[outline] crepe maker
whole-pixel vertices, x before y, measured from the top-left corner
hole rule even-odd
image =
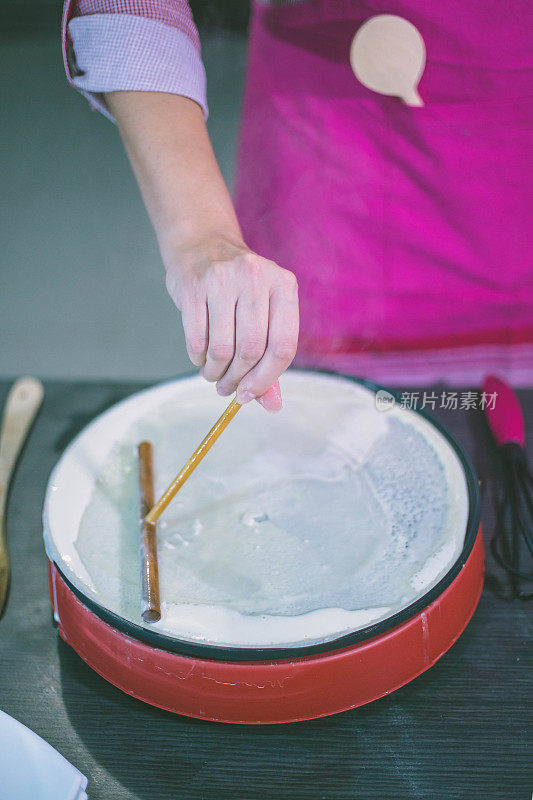
[[[480,506],[477,482],[469,460],[450,434],[438,423],[422,411],[415,411],[438,429],[455,452],[463,468],[468,491],[469,509],[465,541],[461,554],[443,578],[423,596],[393,616],[355,632],[321,644],[278,648],[236,648],[188,642],[142,627],[116,615],[87,596],[66,577],[60,564],[48,557],[48,583],[51,602],[60,637],[98,674],[129,695],[165,710],[196,718],[222,722],[248,724],[272,724],[307,720],[333,714],[367,704],[403,686],[431,667],[458,639],[475,611],[483,586],[484,554],[480,522]],[[334,373],[376,392],[384,388],[371,382]]]

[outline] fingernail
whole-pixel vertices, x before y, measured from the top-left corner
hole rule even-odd
[[[271,400],[261,397],[257,398],[257,402],[262,405],[263,408],[270,413],[277,413],[281,409],[282,405],[281,399],[276,403]]]
[[[243,405],[255,399],[255,395],[247,390],[239,392],[237,399],[240,404]]]
[[[226,397],[233,393],[232,392],[232,391],[220,386],[217,386],[216,389],[217,393],[221,396]]]
[[[280,410],[282,406],[281,394],[278,382],[277,382],[272,386],[261,396],[257,398],[257,402],[261,404],[268,412],[274,413]]]

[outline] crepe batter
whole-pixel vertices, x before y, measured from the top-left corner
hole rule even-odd
[[[467,491],[458,459],[442,437],[424,420],[406,410],[376,411],[373,393],[348,381],[323,375],[292,372],[283,377],[285,409],[272,417],[255,405],[244,408],[158,521],[158,545],[163,619],[152,628],[182,638],[239,646],[321,642],[391,615],[423,594],[445,574],[462,549],[467,519]],[[156,489],[159,496],[225,406],[208,385],[194,380],[180,386],[175,402],[166,402],[134,422],[106,459],[82,518],[75,546],[93,584],[96,600],[120,615],[142,625],[139,610],[138,496],[136,446],[142,438],[153,441]]]

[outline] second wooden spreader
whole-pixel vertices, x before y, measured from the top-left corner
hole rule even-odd
[[[141,572],[141,614],[145,622],[157,622],[161,619],[159,577],[157,554],[156,523],[163,512],[241,407],[234,398],[155,505],[154,503],[153,476],[153,449],[150,442],[143,442],[138,446],[141,501],[141,542],[140,546]]]

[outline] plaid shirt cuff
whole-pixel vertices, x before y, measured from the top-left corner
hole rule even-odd
[[[103,99],[103,93],[117,90],[154,91],[183,95],[195,101],[203,108],[206,119],[208,112],[206,97],[206,77],[200,54],[186,34],[159,21],[126,14],[95,14],[72,18],[68,24],[69,51],[67,68],[70,82],[88,99],[92,106],[115,122]]]

